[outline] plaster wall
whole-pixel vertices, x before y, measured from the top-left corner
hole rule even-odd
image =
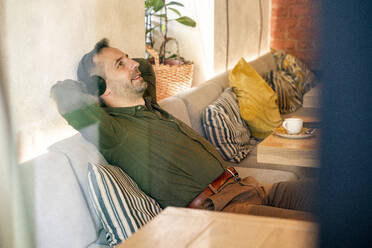
[[[92,49],[95,43],[103,37],[107,37],[112,45],[126,51],[131,57],[141,57],[145,56],[144,47],[144,0],[96,0],[84,1],[68,0],[60,1],[38,0],[28,1],[15,0],[11,1],[4,1],[4,32],[0,39],[5,53],[2,57],[1,63],[7,73],[7,85],[13,121],[19,141],[20,160],[26,160],[39,154],[49,145],[58,140],[74,133],[56,111],[49,98],[49,92],[52,85],[58,80],[63,80],[69,78],[75,79],[78,62],[82,55]]]

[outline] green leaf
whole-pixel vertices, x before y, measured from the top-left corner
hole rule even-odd
[[[171,10],[179,16],[181,16],[181,14],[177,9],[171,8],[167,8],[170,10]]]
[[[166,4],[166,6],[175,5],[182,6],[183,7],[185,6],[181,3],[175,1],[171,1],[173,2],[168,2],[170,3]]]
[[[148,9],[152,8],[153,6],[153,0],[145,0],[145,8]]]
[[[164,32],[166,27],[165,28],[165,24],[162,24],[161,28],[161,32]]]
[[[162,18],[167,18],[167,15],[165,14],[154,14],[153,16],[159,17]]]
[[[146,34],[152,31],[158,26],[160,25],[158,25],[151,28],[152,29],[147,29],[146,32]]]
[[[176,21],[184,25],[194,27],[196,26],[196,22],[192,19],[191,18],[186,16],[184,16],[177,18]]]
[[[173,54],[167,58],[170,59],[177,58],[177,55],[176,54]]]
[[[151,2],[153,1],[149,0],[145,0],[145,8],[147,9],[151,7]]]
[[[165,6],[163,1],[161,0],[153,0],[152,2],[153,8],[154,6],[154,11],[156,12],[160,10]]]

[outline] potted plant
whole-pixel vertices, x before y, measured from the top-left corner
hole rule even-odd
[[[192,27],[196,27],[196,22],[191,18],[187,16],[182,16],[180,12],[177,8],[184,7],[182,3],[175,1],[168,2],[167,4],[165,0],[145,0],[145,14],[146,36],[146,42],[147,46],[153,48],[154,46],[155,35],[158,34],[161,39],[161,43],[160,47],[159,52],[160,63],[165,64],[183,64],[184,60],[179,55],[178,43],[176,39],[168,36],[168,24],[175,21],[184,25]],[[166,58],[167,51],[166,50],[166,46],[167,42],[172,40],[175,41],[177,45],[177,54],[171,54]],[[169,13],[173,12],[178,18],[169,19]]]
[[[145,0],[146,41],[147,47],[147,52],[154,57],[149,59],[152,65],[156,75],[156,92],[158,101],[173,95],[186,89],[191,87],[192,83],[194,63],[186,61],[180,56],[178,43],[176,39],[168,36],[168,24],[175,21],[184,25],[192,27],[196,27],[196,22],[188,16],[182,16],[180,12],[177,8],[185,6],[182,3],[174,1],[167,2],[164,0]],[[167,51],[166,50],[166,43],[173,40],[177,46],[176,54],[172,54],[166,58]],[[154,48],[155,34],[157,39],[160,38],[161,43],[159,53]],[[170,19],[175,14],[176,18]]]

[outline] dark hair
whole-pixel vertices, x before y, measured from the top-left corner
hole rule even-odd
[[[84,82],[86,86],[89,93],[91,94],[100,96],[105,92],[106,88],[106,84],[104,79],[100,76],[95,74],[97,65],[93,62],[93,57],[97,54],[104,48],[109,46],[109,41],[105,38],[95,44],[95,46],[93,50],[83,56],[79,63],[77,72],[77,76],[78,80]]]

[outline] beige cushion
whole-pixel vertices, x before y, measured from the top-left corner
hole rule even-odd
[[[172,115],[186,124],[191,127],[191,122],[189,116],[188,111],[183,100],[178,97],[174,96],[167,98],[160,101],[159,100],[159,105],[165,110]]]
[[[182,98],[187,108],[191,123],[191,127],[200,134],[204,137],[205,136],[201,121],[201,117],[204,110],[209,104],[218,98],[223,91],[223,86],[218,83],[211,81],[206,83],[179,94],[176,96]]]

